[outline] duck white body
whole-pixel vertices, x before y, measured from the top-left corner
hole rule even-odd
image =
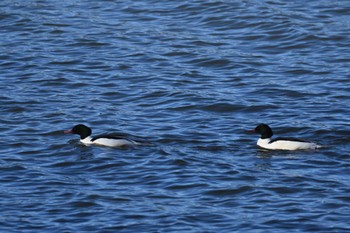
[[[273,141],[269,138],[263,139],[259,138],[257,142],[258,146],[266,149],[275,150],[314,150],[318,148],[320,148],[320,146],[315,143],[309,142],[293,141],[289,140],[281,139],[274,141]]]
[[[88,127],[84,125],[80,124],[75,126],[70,130],[67,130],[63,132],[65,133],[69,133],[76,134],[80,135],[80,142],[84,144],[85,145],[95,145],[113,147],[118,147],[134,145],[139,145],[139,143],[135,141],[120,136],[112,135],[102,135],[94,137],[91,136],[92,132],[92,130]]]
[[[124,146],[137,145],[138,143],[134,141],[128,139],[124,139],[106,138],[99,138],[95,139],[90,136],[83,139],[80,139],[80,142],[86,145],[98,145],[112,147],[120,147]]]
[[[287,138],[282,138],[272,139],[270,138],[274,135],[271,129],[268,125],[264,124],[259,124],[253,131],[253,132],[261,134],[261,137],[258,139],[257,144],[259,147],[272,150],[314,150],[320,148],[321,148],[321,146],[313,142],[303,141],[303,140]]]

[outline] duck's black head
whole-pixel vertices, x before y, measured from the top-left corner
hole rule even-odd
[[[76,125],[70,130],[65,131],[65,133],[69,133],[76,134],[80,135],[80,138],[83,139],[84,139],[92,134],[92,130],[88,127],[82,124],[77,124],[79,125]]]
[[[271,138],[273,135],[272,129],[266,124],[259,124],[254,130],[254,132],[259,134],[261,135],[261,139]]]

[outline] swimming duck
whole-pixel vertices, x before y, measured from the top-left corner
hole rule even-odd
[[[69,134],[69,133],[73,134],[77,134],[80,135],[80,142],[81,142],[86,145],[96,145],[112,147],[118,147],[134,145],[138,145],[139,143],[137,142],[122,136],[109,134],[100,135],[92,137],[92,135],[91,137],[92,132],[91,128],[87,127],[88,126],[82,124],[78,124],[73,127],[73,128],[69,130],[65,130],[64,133]]]
[[[262,148],[273,150],[314,150],[320,148],[321,148],[321,146],[313,142],[311,142],[299,139],[291,138],[281,138],[271,139],[272,135],[273,137],[273,132],[271,128],[266,124],[260,124],[252,131],[261,135],[257,142],[257,145]]]

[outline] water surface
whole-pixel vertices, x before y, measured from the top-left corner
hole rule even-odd
[[[349,116],[350,8],[346,1],[194,1],[89,1],[49,0],[5,1],[0,2],[0,71],[1,144],[0,151],[1,207],[0,230],[6,232],[255,232],[349,232],[350,202]],[[79,143],[78,137],[62,133],[66,129],[82,122],[92,127],[95,134],[107,132],[121,132],[134,135],[148,141],[151,145],[128,148],[85,147]],[[255,145],[258,136],[246,133],[260,123],[268,123],[278,136],[302,137],[326,145],[322,150],[293,152],[260,150]]]

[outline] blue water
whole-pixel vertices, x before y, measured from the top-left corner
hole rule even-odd
[[[347,1],[284,1],[280,0],[238,1],[167,1],[139,0],[133,1],[39,0],[17,1],[2,0],[0,4],[0,107],[1,111],[0,126],[1,141],[0,154],[0,232],[7,232],[262,232],[350,232],[350,159],[349,155],[350,51],[350,6]],[[89,125],[94,133],[121,132],[133,135],[147,141],[147,145],[127,148],[86,147],[80,144],[77,135],[66,135],[62,132],[79,123]],[[246,133],[260,123],[270,124],[277,136],[293,136],[314,141],[326,147],[315,151],[265,151],[256,147],[257,135]]]

